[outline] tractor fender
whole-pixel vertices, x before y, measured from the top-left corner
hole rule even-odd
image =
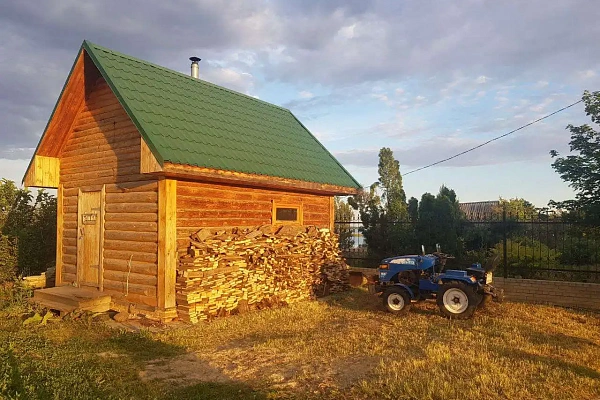
[[[466,283],[467,285],[474,286],[478,286],[478,282],[473,282],[469,277],[449,276],[445,276],[437,278],[443,282],[441,283],[445,283],[453,281],[457,281]]]
[[[406,290],[409,294],[411,298],[412,299],[416,298],[415,297],[414,293],[407,285],[400,283],[394,283],[394,285],[392,286],[400,287]]]

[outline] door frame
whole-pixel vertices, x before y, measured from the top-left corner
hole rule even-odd
[[[100,193],[99,237],[98,239],[99,245],[98,279],[98,286],[81,283],[82,273],[82,261],[80,255],[80,245],[81,241],[79,240],[80,230],[82,227],[82,213],[80,200],[81,198],[81,194],[85,192],[99,192],[96,190],[83,190],[79,187],[77,201],[77,216],[76,247],[77,260],[76,267],[76,286],[80,287],[84,286],[90,288],[96,288],[100,291],[103,291],[103,262],[104,258],[103,253],[104,248],[105,220],[106,188],[103,184]]]

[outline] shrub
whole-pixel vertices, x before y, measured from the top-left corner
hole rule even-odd
[[[12,181],[1,179],[0,184],[0,282],[12,279],[17,275],[39,274],[55,264],[56,228],[56,198],[43,190],[39,190],[35,198],[27,189],[18,189]]]
[[[525,268],[534,269],[549,268],[558,267],[559,263],[560,254],[556,249],[552,249],[540,242],[530,238],[522,237],[507,240],[507,263],[509,268],[521,270]],[[495,245],[495,251],[499,254],[503,254],[504,248],[503,243],[500,242]]]

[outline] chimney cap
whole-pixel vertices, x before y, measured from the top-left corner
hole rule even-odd
[[[190,61],[194,62],[198,62],[201,61],[201,58],[199,58],[194,56],[189,58],[190,60]]]

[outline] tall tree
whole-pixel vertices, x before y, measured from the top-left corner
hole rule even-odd
[[[368,191],[362,190],[356,195],[349,199],[349,204],[354,208],[359,211],[362,224],[361,232],[368,246],[368,250],[372,257],[377,258],[398,254],[408,249],[414,248],[413,239],[413,227],[409,224],[405,224],[408,218],[406,199],[399,167],[399,162],[394,159],[392,151],[388,148],[382,148],[379,153],[379,162],[378,167],[379,177],[378,181],[372,184]]]
[[[406,195],[402,183],[402,177],[400,173],[399,161],[394,158],[392,149],[384,147],[379,151],[379,162],[378,167],[379,179],[377,183],[382,192],[382,198],[388,219],[393,220],[405,219],[407,215]]]
[[[588,221],[600,222],[600,132],[587,124],[576,126],[569,124],[566,128],[571,132],[570,151],[576,153],[562,158],[555,149],[550,152],[551,157],[555,159],[551,166],[576,192],[576,199],[558,202],[551,200],[549,205],[569,210],[582,212]],[[600,91],[593,92],[585,91],[582,97],[586,113],[596,125],[600,124]]]
[[[452,253],[456,253],[460,251],[462,246],[459,239],[461,228],[462,214],[455,191],[442,185],[436,197],[429,193],[424,193],[418,206],[417,236],[421,244],[425,244],[428,249],[433,250],[438,242],[446,252]]]

